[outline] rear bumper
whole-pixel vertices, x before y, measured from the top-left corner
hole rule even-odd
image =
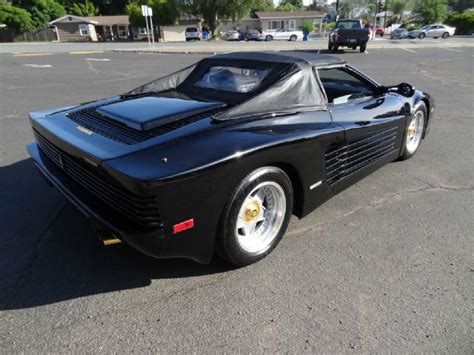
[[[97,230],[104,230],[113,234],[118,238],[147,255],[159,258],[166,258],[183,257],[204,263],[209,261],[210,257],[204,257],[201,255],[184,254],[180,248],[187,249],[183,243],[169,242],[165,236],[163,228],[147,229],[130,228],[122,215],[116,215],[108,209],[102,208],[91,201],[90,197],[83,193],[81,193],[81,189],[71,183],[61,169],[49,161],[41,152],[37,144],[34,143],[27,146],[28,152],[34,161],[37,168],[50,184],[55,187],[79,210],[90,220],[92,226]]]
[[[356,46],[360,46],[360,45],[368,42],[368,39],[339,39],[335,42],[340,46],[349,46],[347,47]]]

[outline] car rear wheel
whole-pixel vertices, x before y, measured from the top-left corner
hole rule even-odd
[[[337,52],[339,47],[340,46],[336,43],[335,42],[332,46],[332,52]]]
[[[426,34],[424,33],[420,33],[418,37],[420,39],[422,39],[426,37]]]
[[[425,129],[427,121],[427,111],[425,103],[421,101],[416,108],[414,114],[413,114],[406,130],[403,148],[403,151],[400,157],[400,160],[405,160],[410,158],[415,154],[419,147],[424,136]]]
[[[449,33],[448,32],[444,32],[446,33],[443,33],[442,38],[445,39],[449,37]]]
[[[328,50],[332,50],[332,46],[333,46],[331,42],[329,40],[328,43]]]
[[[265,41],[272,41],[273,39],[274,38],[270,35],[267,35],[265,39]]]
[[[365,43],[364,43],[360,45],[360,52],[363,53],[365,52],[367,44]]]
[[[291,35],[289,40],[292,41],[296,41],[297,40],[297,36],[295,35]]]
[[[242,181],[228,201],[224,209],[219,226],[217,240],[217,253],[230,263],[237,266],[244,266],[256,262],[270,253],[278,244],[286,230],[293,209],[293,191],[291,183],[288,177],[281,169],[274,167],[263,167],[252,172]]]

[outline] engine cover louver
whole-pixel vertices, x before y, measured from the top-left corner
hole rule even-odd
[[[325,154],[325,163],[327,184],[331,185],[347,177],[372,163],[386,155],[393,153],[396,149],[397,127],[390,127],[377,130],[351,139],[342,144],[331,145],[327,147]]]

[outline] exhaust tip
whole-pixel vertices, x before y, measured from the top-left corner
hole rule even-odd
[[[110,235],[101,235],[100,238],[104,246],[108,246],[122,243],[122,241],[114,235],[112,234],[108,234]]]

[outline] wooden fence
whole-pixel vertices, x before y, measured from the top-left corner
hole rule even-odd
[[[19,34],[7,29],[3,28],[4,29],[0,29],[0,42],[31,42],[35,41],[40,42],[51,42],[57,40],[57,36],[55,30],[51,28],[44,29],[33,33],[27,32]]]

